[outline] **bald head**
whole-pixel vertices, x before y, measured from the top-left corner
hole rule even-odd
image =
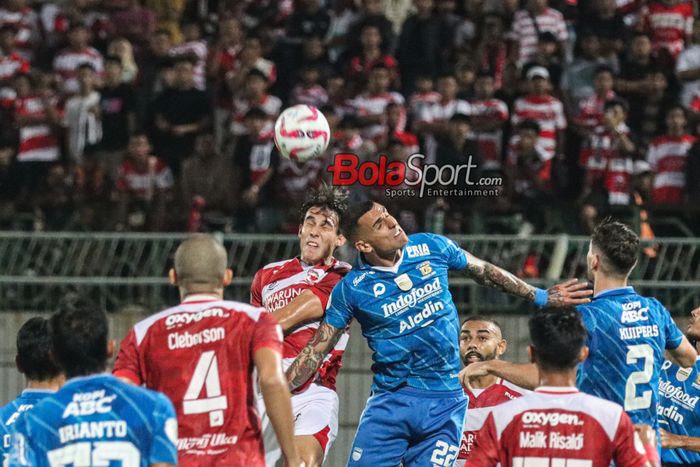
[[[227,253],[223,246],[211,236],[206,234],[198,234],[183,242],[176,251],[175,256],[174,267],[178,286],[187,289],[191,292],[210,292],[214,289],[222,287],[227,271]]]

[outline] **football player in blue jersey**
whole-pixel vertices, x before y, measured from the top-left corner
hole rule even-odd
[[[544,290],[533,287],[500,268],[472,256],[446,237],[425,233],[407,236],[394,217],[379,203],[365,202],[350,207],[341,220],[341,229],[348,240],[359,252],[358,264],[333,289],[322,324],[287,372],[292,390],[301,386],[312,376],[352,319],[357,319],[373,353],[373,381],[372,394],[362,415],[347,465],[395,466],[402,462],[405,467],[430,465],[451,466],[457,455],[468,401],[458,379],[460,366],[458,314],[448,287],[448,270],[461,270],[478,282],[543,305],[561,305],[586,303],[591,292],[575,280]]]
[[[661,458],[665,467],[688,466],[700,466],[700,411],[700,404],[700,361],[696,360],[695,366],[683,368],[667,359],[661,367],[660,398],[658,409],[662,448]],[[696,349],[700,348],[700,307],[691,311],[691,318],[686,331],[686,337],[691,341],[695,342]]]
[[[65,379],[61,369],[52,357],[50,336],[46,319],[39,317],[34,317],[25,322],[18,332],[16,340],[17,353],[15,361],[18,371],[24,375],[26,381],[25,388],[17,398],[0,409],[0,460],[4,466],[8,459],[11,443],[11,432],[17,420],[21,414],[31,409],[42,399],[58,390],[63,384]]]
[[[655,298],[640,296],[628,283],[629,275],[636,264],[640,249],[638,236],[628,227],[622,223],[606,219],[597,226],[592,234],[587,259],[588,278],[593,282],[594,295],[590,304],[579,305],[577,309],[581,314],[589,334],[587,344],[590,350],[589,358],[578,367],[577,386],[581,391],[621,404],[635,424],[646,424],[658,430],[657,411],[660,372],[665,350],[682,367],[694,366],[697,355],[695,349],[677,327],[665,307]],[[484,374],[493,374],[527,388],[536,386],[537,376],[532,366],[496,361],[474,364],[464,369],[461,374],[463,381]]]
[[[157,466],[164,467],[177,464],[177,423],[172,403],[162,394],[123,382],[104,372],[114,349],[114,341],[108,339],[108,323],[106,314],[89,302],[77,297],[63,301],[49,321],[53,354],[69,379],[60,390],[44,399],[18,419],[13,432],[9,465],[41,467],[71,465],[116,465],[135,467]]]

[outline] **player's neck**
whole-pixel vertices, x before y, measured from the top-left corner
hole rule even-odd
[[[208,299],[223,300],[223,289],[218,289],[210,291],[189,291],[182,289],[180,289],[181,302],[189,301],[193,301],[199,299]]]
[[[619,288],[628,286],[626,278],[603,276],[599,274],[595,277],[594,284],[594,296],[607,290]]]
[[[364,254],[364,258],[366,262],[373,266],[384,267],[392,267],[398,262],[401,257],[401,249],[397,249],[390,253],[380,255],[376,250],[374,250],[368,254]]]
[[[299,257],[300,260],[304,265],[309,266],[315,266],[328,265],[332,264],[332,263],[334,259],[333,254],[332,252],[329,256],[321,260],[315,261],[311,261],[307,260],[302,256]]]
[[[475,389],[485,389],[497,383],[499,378],[494,375],[487,375],[472,379],[470,382],[471,387]]]
[[[558,387],[576,387],[576,368],[565,371],[547,371],[538,366],[539,374],[539,386]]]
[[[27,380],[25,388],[27,389],[40,390],[49,390],[56,391],[62,387],[65,382],[65,377],[63,375],[47,380],[42,381],[32,380]]]

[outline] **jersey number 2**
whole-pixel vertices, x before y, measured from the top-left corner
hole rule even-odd
[[[639,359],[644,359],[644,370],[632,372],[627,379],[625,388],[624,411],[643,409],[647,409],[651,406],[652,394],[651,390],[644,391],[641,396],[636,396],[636,386],[639,384],[648,384],[653,376],[654,362],[653,350],[650,345],[646,344],[628,346],[626,361],[628,365],[637,363]]]
[[[222,395],[217,358],[214,351],[206,351],[200,356],[185,394],[183,402],[183,411],[184,415],[209,413],[210,426],[214,427],[223,425],[224,421],[224,411],[227,407],[226,395]],[[204,397],[200,398],[203,389],[205,393]]]
[[[80,442],[64,446],[47,452],[47,456],[51,467],[62,467],[70,465],[79,466],[85,466],[106,467],[113,464],[111,462],[119,462],[122,467],[139,467],[141,463],[141,458],[140,453],[136,446],[132,443],[127,441],[107,441],[103,442]]]

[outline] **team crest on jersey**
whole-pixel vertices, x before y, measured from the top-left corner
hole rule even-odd
[[[267,289],[268,291],[272,291],[277,286],[278,282],[276,281],[267,285]]]
[[[432,267],[429,261],[425,261],[425,262],[419,264],[417,268],[418,268],[421,273],[423,277],[430,275],[433,271]]]
[[[686,381],[692,372],[693,368],[679,368],[676,375],[676,379],[680,382],[682,382]]]
[[[386,288],[384,284],[379,282],[375,284],[373,288],[373,292],[375,297],[378,297],[385,293]]]
[[[308,284],[312,285],[318,282],[324,276],[323,272],[316,269],[311,269],[307,274],[305,280]]]
[[[410,290],[413,286],[413,284],[408,274],[404,273],[394,279],[395,282],[400,289],[405,292],[406,291]]]
[[[352,455],[352,459],[355,461],[359,461],[361,458],[363,453],[363,449],[357,447],[353,449]]]

